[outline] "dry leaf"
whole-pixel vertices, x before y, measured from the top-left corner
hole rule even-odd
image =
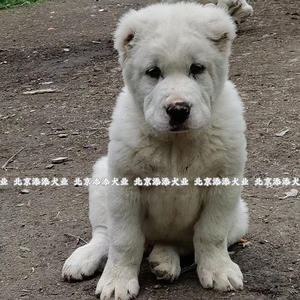
[[[289,130],[290,129],[286,129],[286,130],[281,131],[275,134],[276,136],[281,137],[285,135]]]
[[[285,199],[289,197],[293,197],[298,195],[298,190],[294,189],[289,190],[291,191],[285,192],[285,195],[287,195],[283,197],[280,199]]]
[[[57,91],[58,90],[52,89],[41,89],[39,90],[35,90],[23,92],[23,95],[29,95],[38,94],[49,93],[53,93]]]
[[[52,159],[52,163],[55,164],[63,163],[64,162],[68,160],[68,157],[57,157],[59,158]]]
[[[23,252],[29,252],[32,251],[28,248],[23,246],[20,246],[19,249],[20,250]]]

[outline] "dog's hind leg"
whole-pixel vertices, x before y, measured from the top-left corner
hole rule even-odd
[[[247,0],[218,0],[217,6],[228,10],[228,12],[236,22],[238,24],[240,24],[244,22],[247,18],[253,14],[253,8],[245,1]]]
[[[71,256],[66,261],[63,267],[62,273],[62,277],[68,281],[77,280],[82,280],[93,275],[95,272],[103,269],[107,260],[108,250],[108,241],[106,219],[106,209],[105,186],[91,184],[89,190],[89,216],[92,227],[92,238],[89,243],[75,250]],[[107,160],[106,157],[101,159],[95,164],[94,169],[93,178],[99,178],[99,179],[107,177]]]
[[[238,241],[238,240],[243,238],[247,232],[248,228],[249,218],[248,213],[248,209],[246,204],[241,198],[237,206],[235,214],[235,218],[233,219],[233,223],[230,229],[228,235],[227,240],[228,248],[231,244],[232,245]]]
[[[163,280],[171,282],[179,277],[181,271],[180,262],[179,251],[176,247],[156,244],[153,249],[149,256],[149,261],[151,269],[151,272],[155,274],[158,280]]]

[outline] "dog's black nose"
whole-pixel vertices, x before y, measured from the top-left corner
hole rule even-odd
[[[175,102],[177,103],[172,103],[167,107],[166,111],[170,118],[170,125],[173,126],[180,125],[184,123],[187,119],[189,117],[190,111],[190,106],[188,103],[184,102]]]

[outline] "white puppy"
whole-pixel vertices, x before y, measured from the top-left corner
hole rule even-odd
[[[223,8],[227,10],[237,24],[243,23],[247,18],[253,14],[253,8],[245,1],[247,0],[184,0],[186,1],[193,2],[197,2],[201,4],[211,4],[216,5]],[[172,3],[184,1],[182,0],[162,0],[162,2]]]
[[[119,53],[119,60],[122,67],[125,86],[118,99],[109,133],[110,138],[108,156],[100,159],[95,165],[93,177],[128,179],[128,185],[90,185],[90,219],[93,230],[92,240],[86,245],[76,250],[65,263],[62,274],[64,278],[80,280],[103,267],[108,256],[106,265],[95,292],[103,299],[129,299],[136,296],[139,290],[138,277],[145,239],[155,245],[149,258],[151,267],[157,278],[172,281],[181,273],[179,254],[194,250],[198,276],[203,287],[224,291],[243,288],[243,277],[239,267],[229,258],[227,246],[235,242],[246,233],[248,225],[247,207],[240,197],[242,189],[241,185],[226,185],[195,186],[194,181],[197,177],[242,179],[246,160],[245,122],[243,116],[243,106],[234,86],[228,79],[228,61],[231,43],[235,36],[235,27],[230,17],[220,8],[189,3],[157,4],[137,11],[132,10],[122,18],[115,34],[115,47]],[[154,185],[150,186],[134,186],[134,179],[139,178],[188,178],[189,186]]]

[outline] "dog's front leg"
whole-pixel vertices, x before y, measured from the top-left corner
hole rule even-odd
[[[124,300],[135,298],[139,291],[138,275],[143,254],[144,236],[141,230],[139,191],[139,187],[133,186],[109,186],[109,195],[107,195],[108,221],[109,243],[109,251],[107,263],[96,289],[96,295],[100,296],[101,300],[107,300],[111,299]]]
[[[203,204],[203,209],[199,219],[195,226],[194,232],[195,261],[197,264],[197,271],[200,282],[204,288],[212,288],[221,291],[230,291],[236,289],[243,290],[243,276],[238,265],[233,262],[229,256],[227,249],[227,236],[234,216],[235,208],[240,198],[241,188],[238,186],[219,186],[217,187],[209,187],[207,193],[207,198]]]

